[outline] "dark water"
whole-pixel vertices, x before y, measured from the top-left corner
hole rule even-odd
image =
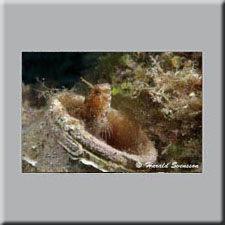
[[[37,77],[40,81],[44,78],[47,82],[54,82],[58,84],[55,86],[64,86],[68,88],[72,87],[74,83],[78,81],[80,76],[81,76],[88,70],[95,67],[98,62],[98,58],[107,53],[95,52],[36,52],[22,52],[22,79],[23,83],[28,84],[35,84],[37,81]]]

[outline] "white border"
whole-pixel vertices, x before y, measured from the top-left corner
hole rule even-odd
[[[4,81],[4,59],[3,57],[4,53],[3,48],[4,50],[4,14],[3,1],[1,0],[0,3],[0,49],[1,49],[0,54],[0,107],[1,111],[0,118],[0,124],[2,125],[4,120],[4,110],[2,110],[4,106]],[[0,224],[4,221],[4,217],[3,219],[4,213],[4,200],[3,202],[4,196],[4,150],[4,135],[3,137],[4,131],[3,132],[4,127],[3,126],[0,126],[0,185],[0,200]]]
[[[128,5],[135,4],[139,5],[144,4],[217,4],[219,3],[220,4],[224,1],[220,0],[63,0],[65,1],[61,0],[5,0],[4,2],[7,4],[64,4],[62,5],[69,4],[105,4],[130,4]]]
[[[207,198],[201,198],[201,196],[204,197],[204,196],[206,192],[209,188],[206,187],[206,190],[200,190],[196,189],[199,191],[200,195],[195,197],[199,197],[200,196],[199,200],[204,200],[203,202],[205,205],[205,209],[204,207],[200,209],[202,209],[198,214],[201,216],[197,218],[200,219],[205,218],[209,218],[211,214],[210,211],[208,214],[205,210],[206,207],[206,209],[218,209],[217,206],[217,205],[210,206],[206,203],[212,203],[208,201],[210,200],[210,198],[213,203],[215,198],[218,202],[222,198],[218,198],[218,193],[213,193],[213,189],[212,191],[212,195],[210,194],[206,196]],[[53,183],[55,182],[60,185],[60,187],[63,187],[61,183],[56,181],[58,180],[56,179],[52,179],[49,177],[46,177],[49,179],[45,179],[45,177],[41,176],[39,177],[38,175],[38,181],[47,185],[55,184]],[[20,215],[24,213],[21,210],[21,209],[16,208],[16,209],[14,213],[9,210],[8,211],[6,206],[7,205],[3,205],[6,207],[6,212],[8,212],[8,213],[8,217],[11,219],[9,216],[10,216],[13,215],[17,216],[17,218],[23,218],[24,215]],[[211,1],[196,1],[190,0],[192,1],[181,1],[183,2],[179,1],[180,6],[183,3],[205,3],[213,3],[213,4],[217,3],[221,3],[224,1],[217,1],[219,0]],[[70,177],[66,176],[61,176],[62,180],[71,185],[71,184],[75,184],[75,182],[71,182],[72,178],[73,179],[75,178],[71,175],[73,174],[69,174]],[[28,3],[31,5],[32,5],[31,3],[45,3],[43,2],[50,4],[48,3],[53,2],[53,0],[52,1],[48,0],[45,1],[41,0],[39,1],[35,0],[31,1],[31,0],[29,2],[27,1],[23,1],[23,3]],[[209,183],[204,175],[202,179],[202,177],[198,177],[196,180],[197,182],[197,179],[206,182],[205,184],[206,184],[210,185],[210,187],[216,187],[218,191],[218,188],[220,186],[212,184],[214,185],[211,186],[210,184],[210,181]],[[33,187],[32,183],[32,179],[31,179],[33,174],[28,175],[26,176],[20,177],[20,181],[27,181],[27,180],[31,181],[31,186]],[[94,181],[93,183],[94,187],[98,187],[94,184],[100,182],[100,178],[106,178],[106,177],[101,175],[100,177],[96,177],[95,176],[96,180],[92,180],[91,178],[89,182]],[[191,209],[190,211],[185,212],[186,213],[185,217],[189,223],[193,219],[189,220],[189,215],[191,219],[192,213]],[[55,190],[60,191],[59,187],[54,186],[55,187],[50,190],[47,190],[51,195],[54,191]],[[2,86],[3,86],[3,82],[0,82],[1,87],[0,85],[1,98],[0,100],[4,99],[2,95],[3,94],[2,91],[4,90]],[[66,1],[62,4],[71,3],[77,3],[82,1],[73,1],[64,0]],[[12,190],[13,190],[12,185],[9,189],[9,191],[7,191],[5,192],[13,195],[11,196],[14,196]],[[40,210],[39,218],[41,218],[44,216],[44,212],[42,209],[42,211]],[[18,3],[18,1],[14,1],[16,0],[12,1],[7,1],[7,4],[11,4]],[[57,207],[56,209],[56,214],[54,214],[58,219],[63,218],[59,215],[57,215]],[[71,190],[71,186],[67,186],[65,190],[67,190],[69,193]],[[33,215],[37,220],[38,221],[39,221],[38,217],[32,212],[31,211],[31,216]],[[4,197],[3,192],[0,192],[0,194],[2,194],[2,196],[0,195],[0,204],[2,203],[1,198],[1,197]],[[49,206],[49,202],[46,202],[46,206],[43,206],[43,208],[48,210],[49,209],[45,207],[48,206]],[[216,221],[221,221],[222,218],[221,217],[219,218],[217,214]],[[83,184],[88,183],[82,179],[80,179],[81,183]],[[47,200],[51,200],[51,197],[52,195],[49,196],[45,196]],[[162,220],[159,221],[164,222],[163,218],[165,218],[165,215],[162,214],[161,217]],[[0,129],[1,134],[0,138],[2,137],[3,133],[2,126]],[[2,75],[0,78],[0,81],[4,81],[4,77]],[[0,117],[0,122],[4,122],[3,118],[4,117]],[[144,176],[143,176],[142,182],[145,182],[146,180]],[[212,179],[218,182],[215,184],[219,184],[219,182],[218,181],[216,177],[216,179]],[[11,176],[13,174],[9,171],[7,171],[11,173],[7,174],[7,175]],[[203,62],[208,60],[208,54],[206,60],[205,57]],[[0,101],[0,105],[3,106],[3,103],[4,102]],[[206,172],[212,172],[208,175],[213,175],[212,171],[208,171]],[[64,202],[66,198],[62,198],[61,201]],[[156,3],[161,3],[164,2],[160,0]],[[58,2],[62,3],[61,1],[55,1],[55,5]],[[0,176],[3,175],[2,171],[4,170],[0,171]],[[56,177],[54,174],[50,177],[57,178]],[[115,175],[115,181],[119,180]],[[205,93],[208,98],[207,92],[203,90]],[[37,181],[36,176],[34,180],[33,178],[33,181]],[[107,182],[103,185],[106,186],[107,186],[108,183]],[[67,213],[68,218],[71,218],[69,214]],[[157,1],[149,1],[149,3],[154,2],[156,2]],[[0,58],[2,55],[2,50],[0,53]],[[1,147],[3,147],[2,142],[0,142]],[[0,157],[2,153],[4,151],[0,151]],[[10,202],[13,206],[12,202],[8,201],[7,203],[9,204]],[[80,212],[78,209],[78,213],[82,213],[82,209]],[[72,213],[72,214],[76,212],[72,211],[68,211]],[[214,218],[213,216],[210,220],[211,222]],[[83,3],[88,1],[85,0],[81,2]],[[139,6],[144,1],[140,1],[140,2]],[[216,170],[217,169],[218,169],[216,165],[214,165]],[[155,179],[154,175],[152,180],[154,181]],[[124,179],[121,179],[123,185],[123,181],[125,178],[124,176]],[[27,201],[28,203],[27,199],[24,199],[25,203]],[[127,216],[130,216],[132,219],[132,214],[131,214]],[[1,42],[2,44],[2,48],[4,47],[3,44],[3,42]],[[183,214],[183,212],[181,211],[180,212],[182,216]],[[79,179],[80,177],[78,174],[77,178]],[[8,200],[10,200],[10,196],[8,196]],[[50,214],[48,218],[50,218],[52,214]],[[123,0],[121,1],[119,1],[124,3],[125,2]],[[0,162],[1,164],[2,159],[1,157]],[[104,180],[109,181],[109,179],[106,179]],[[2,68],[4,67],[0,67],[0,71]],[[188,175],[186,179],[190,179],[188,177]],[[80,186],[79,182],[78,184],[77,182],[78,186]],[[105,212],[107,216],[107,211],[105,211]],[[3,58],[0,59],[2,59],[0,63],[2,62]],[[23,179],[25,178],[30,178],[28,179]],[[40,192],[39,194],[44,194]],[[220,213],[220,217],[221,216],[221,212],[219,212]],[[3,37],[3,31],[1,34],[2,34]],[[219,189],[220,192],[222,190],[220,189]],[[14,201],[16,200],[13,197]],[[15,204],[17,207],[16,201]],[[21,212],[19,215],[18,212]],[[203,75],[205,74],[203,71]],[[209,178],[213,178],[212,176]],[[153,188],[155,187],[153,184]],[[198,203],[200,202],[202,201],[198,201]],[[109,204],[109,208],[110,210],[110,206]],[[162,211],[160,210],[162,213],[163,211],[162,209]],[[9,211],[10,211],[10,215],[9,215]],[[152,212],[148,212],[149,214]],[[3,212],[2,210],[0,213]],[[106,4],[106,2],[103,3]],[[3,27],[4,26],[0,27],[3,28]],[[1,185],[2,187],[4,186],[2,185]],[[164,194],[164,192],[161,193]],[[171,197],[167,198],[170,199],[170,198]],[[17,199],[22,199],[20,198],[19,198]],[[136,199],[137,201],[139,200],[137,199]],[[222,209],[221,206],[220,209]],[[194,214],[196,212],[195,210]],[[5,215],[3,216],[7,216],[7,215]],[[203,95],[205,96],[204,93]],[[220,180],[221,182],[221,177]],[[18,196],[17,194],[16,197]],[[79,195],[78,198],[79,200]],[[188,202],[188,197],[187,200]],[[170,2],[172,2],[171,0]],[[0,115],[2,116],[2,114]],[[200,174],[202,174],[201,172]],[[215,173],[214,175],[216,175]],[[198,188],[197,186],[196,188]],[[187,194],[189,194],[188,192]],[[89,196],[88,194],[87,196]],[[112,198],[111,200],[113,200]],[[66,203],[68,203],[67,201]],[[204,215],[203,213],[204,211]],[[170,219],[169,221],[171,221]],[[205,221],[204,219],[203,221]],[[207,52],[206,53],[207,55]],[[203,67],[204,69],[204,66]],[[3,113],[3,110],[2,111]],[[18,176],[17,177],[18,179]],[[58,175],[57,177],[58,178]],[[70,179],[67,179],[68,178]],[[179,178],[178,179],[179,181]],[[159,179],[158,180],[159,182]],[[20,184],[19,185],[20,187]],[[168,185],[169,187],[169,184]],[[104,196],[104,193],[103,194]],[[220,195],[221,197],[221,194]],[[35,209],[35,206],[34,207]],[[218,210],[217,212],[218,213]],[[16,212],[18,213],[15,213]],[[26,215],[27,217],[27,214]],[[154,215],[153,216],[154,218]],[[2,220],[3,222],[3,219]]]

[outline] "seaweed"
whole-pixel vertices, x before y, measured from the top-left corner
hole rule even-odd
[[[99,59],[99,63],[95,70],[90,72],[95,74],[95,80],[102,82],[109,82],[112,86],[112,105],[116,108],[123,111],[132,118],[138,119],[142,125],[148,130],[149,137],[153,138],[160,153],[159,162],[167,162],[190,163],[197,162],[201,168],[202,154],[202,58],[202,52],[136,52],[118,53],[116,54],[112,52],[107,54]],[[184,169],[177,169],[177,172],[184,172]],[[194,172],[197,169],[187,170]],[[91,76],[87,74],[87,79]]]

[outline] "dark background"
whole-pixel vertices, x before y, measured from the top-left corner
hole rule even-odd
[[[56,86],[64,86],[70,89],[79,79],[79,77],[84,75],[87,70],[90,70],[96,66],[98,62],[98,58],[107,53],[93,52],[75,52],[77,53],[71,52],[22,52],[22,79],[23,83],[28,84],[35,84],[38,77],[41,81],[43,78],[47,81],[56,83]]]

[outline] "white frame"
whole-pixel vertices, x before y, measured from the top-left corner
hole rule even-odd
[[[5,52],[1,55],[4,69],[0,78],[1,92],[1,112],[0,123],[6,125],[1,127],[1,140],[0,163],[4,167],[0,170],[2,189],[0,198],[4,199],[1,212],[3,222],[44,221],[84,221],[88,222],[105,221],[120,221],[165,222],[178,221],[185,222],[202,221],[218,222],[222,221],[222,164],[221,160],[222,152],[221,124],[222,116],[222,111],[221,101],[215,101],[222,98],[221,77],[222,73],[221,46],[222,42],[221,31],[222,1],[183,1],[179,3],[175,1],[119,1],[123,4],[107,1],[103,6],[103,1],[72,1],[48,1],[49,5],[41,6],[42,1],[35,1],[38,5],[15,4],[15,1],[9,1],[1,8],[4,12],[3,40],[2,45]],[[28,50],[49,50],[47,49],[80,51],[85,50],[137,50],[149,51],[184,50],[203,51],[204,57],[204,101],[203,105],[204,121],[204,166],[203,173],[197,174],[110,174],[21,174],[20,169],[20,145],[17,120],[19,115],[18,78],[15,74],[20,75],[20,52]],[[123,35],[117,36],[113,31],[118,31]],[[9,142],[9,129],[13,129],[10,134],[11,142]],[[79,23],[76,19],[81,11]],[[101,20],[103,14],[106,21]],[[74,22],[69,21],[69,15]]]

